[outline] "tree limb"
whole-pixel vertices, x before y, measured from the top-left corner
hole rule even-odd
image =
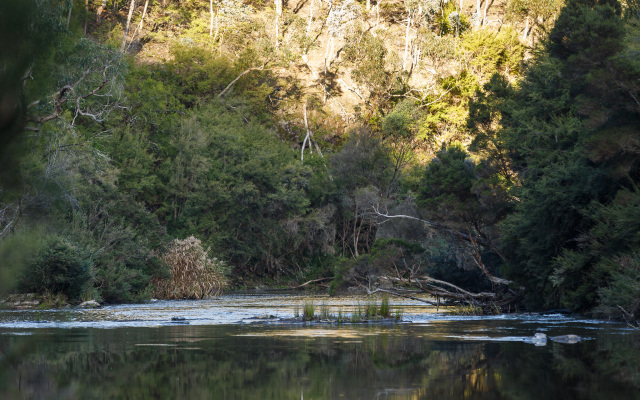
[[[461,239],[468,241],[474,240],[477,244],[478,243],[484,247],[491,248],[492,246],[487,242],[481,238],[475,237],[459,231],[439,223],[407,215],[391,215],[383,213],[379,211],[378,207],[372,206],[375,215],[385,218],[391,219],[396,218],[400,218],[409,219],[421,222],[433,229],[446,232],[452,234]],[[383,223],[387,221],[383,221]]]
[[[313,280],[308,281],[298,286],[293,287],[292,289],[299,289],[304,287],[312,283],[324,281],[334,279],[334,277],[324,277],[326,278],[321,278]]]
[[[261,70],[259,71],[265,70],[266,62],[263,66],[259,67],[253,67],[248,69],[244,71],[230,83],[226,86],[224,90],[218,95],[218,98],[222,98],[227,91],[240,79],[245,75],[250,72],[252,71]]]

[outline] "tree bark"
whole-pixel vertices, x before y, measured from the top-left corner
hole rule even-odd
[[[85,0],[85,13],[83,30],[83,34],[86,36],[88,27],[88,22],[89,4],[89,0]]]
[[[136,0],[131,0],[128,16],[126,24],[122,43],[121,50],[122,51],[126,50],[125,49],[128,33],[129,32],[131,19],[135,8],[136,2]]]

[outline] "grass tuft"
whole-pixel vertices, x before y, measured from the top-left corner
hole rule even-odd
[[[305,302],[303,306],[303,321],[311,321],[315,319],[315,306],[313,302]]]
[[[384,318],[389,318],[391,317],[391,313],[389,303],[389,297],[385,295],[382,298],[379,311],[379,315],[383,317]]]

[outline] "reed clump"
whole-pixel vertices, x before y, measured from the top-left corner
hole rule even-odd
[[[400,308],[395,309],[395,313],[394,318],[396,322],[399,322],[403,320],[404,313],[404,309]]]
[[[402,322],[404,311],[401,307],[395,308],[393,313],[390,306],[388,297],[384,297],[379,305],[374,299],[363,304],[358,302],[350,315],[339,308],[335,315],[326,303],[322,303],[319,307],[319,316],[315,314],[316,308],[313,302],[305,302],[302,306],[302,321],[315,321],[345,323],[347,322],[354,323],[363,323],[387,320],[392,319],[396,322]],[[294,317],[299,319],[299,309],[297,305],[294,308]]]
[[[389,297],[387,296],[383,296],[381,300],[381,303],[379,309],[379,315],[384,318],[390,318],[391,314],[389,302]]]
[[[323,303],[320,308],[320,318],[323,320],[329,320],[333,319],[333,316],[328,305],[325,303]]]
[[[304,321],[310,321],[314,320],[315,316],[315,306],[313,302],[305,302],[303,306],[303,314],[302,316]]]
[[[203,248],[199,239],[192,236],[182,240],[176,239],[169,246],[162,258],[170,268],[171,277],[166,279],[158,279],[153,282],[154,286],[153,296],[159,299],[202,299],[219,295],[228,283],[225,274],[225,263],[215,258],[209,258],[208,254],[209,250]]]

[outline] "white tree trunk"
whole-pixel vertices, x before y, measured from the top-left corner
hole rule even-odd
[[[304,152],[306,145],[307,141],[309,141],[309,147],[311,150],[311,145],[310,130],[308,125],[307,114],[306,103],[303,104],[304,119],[306,130],[306,135],[303,141],[302,147],[301,150],[301,162],[303,162],[304,158]]]
[[[306,32],[306,34],[307,38],[310,34],[311,26],[312,26],[313,14],[313,8],[314,2],[315,1],[311,0],[309,10],[309,19]]]
[[[138,27],[138,30],[141,31],[143,26],[143,22],[146,15],[149,3],[149,0],[146,0],[145,3],[142,16],[140,23]]]
[[[403,61],[403,67],[402,65],[403,70],[406,70],[406,66],[408,57],[410,38],[409,40],[410,35],[411,17],[411,10],[408,11],[405,39],[405,45]]]
[[[482,22],[482,26],[485,26],[487,21],[487,13],[489,5],[489,0],[485,0],[484,12],[483,15]]]
[[[213,4],[213,0],[210,0],[210,37],[213,36],[213,31],[214,15]]]
[[[142,30],[144,19],[146,15],[148,7],[149,1],[150,0],[146,0],[142,15],[141,20],[133,35],[134,40],[136,37],[137,39],[138,32]]]
[[[481,0],[477,0],[476,7],[476,11],[477,19],[475,23],[476,28],[480,26],[482,21],[481,20]]]
[[[279,19],[282,14],[282,12],[283,0],[275,0],[275,11],[276,15],[275,22],[275,42],[276,48],[279,44]]]
[[[69,8],[67,19],[67,28],[69,28],[70,22],[72,11],[73,6],[73,2],[71,2]]]
[[[127,38],[130,26],[131,19],[135,8],[135,0],[131,0],[128,16],[126,24],[122,42],[121,51],[124,51],[125,49]]]
[[[526,41],[528,35],[529,25],[529,17],[527,16],[525,24],[525,26],[522,38],[523,41]]]

